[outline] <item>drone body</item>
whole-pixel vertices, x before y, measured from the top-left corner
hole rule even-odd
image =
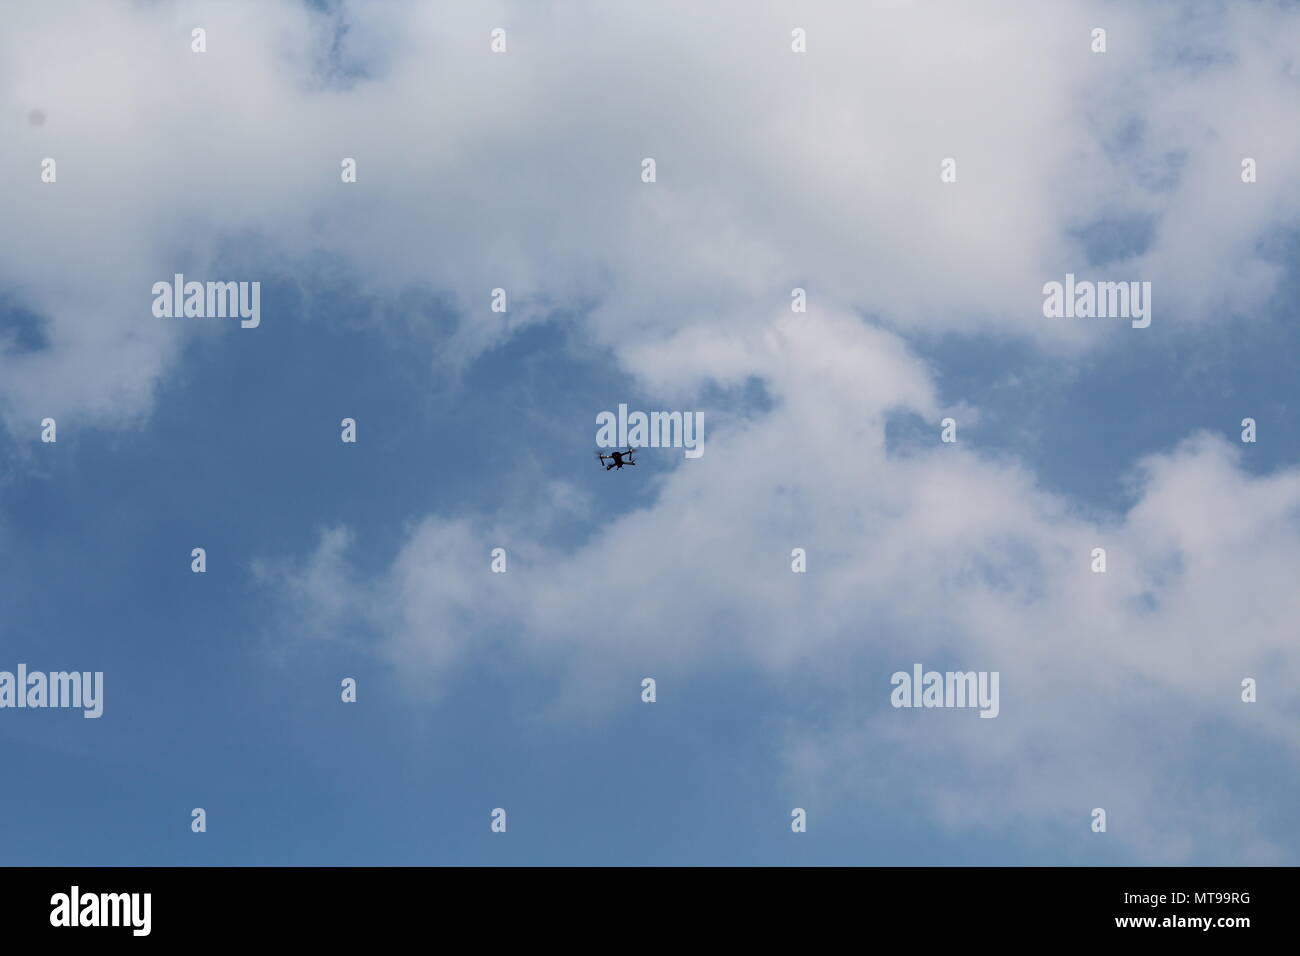
[[[608,455],[601,452],[597,452],[596,456],[604,467],[606,471],[617,468],[621,470],[626,465],[630,465],[635,466],[636,462],[632,458],[635,449],[629,447],[626,452],[616,450]],[[605,464],[608,459],[609,463]]]

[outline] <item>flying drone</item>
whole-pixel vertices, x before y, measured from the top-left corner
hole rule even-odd
[[[636,464],[632,457],[635,449],[629,447],[626,452],[616,450],[608,455],[597,451],[596,456],[604,466],[606,471],[616,468],[621,469],[626,465],[630,465],[635,466]],[[609,463],[605,464],[608,459]]]

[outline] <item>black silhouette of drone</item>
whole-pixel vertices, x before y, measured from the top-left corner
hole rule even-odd
[[[616,450],[608,455],[600,452],[596,452],[596,456],[605,467],[606,471],[616,468],[621,469],[626,465],[630,465],[635,466],[636,462],[631,458],[635,450],[631,447],[625,452]],[[606,459],[610,461],[606,465]]]

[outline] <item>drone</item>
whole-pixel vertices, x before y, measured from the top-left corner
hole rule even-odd
[[[604,466],[606,471],[616,468],[621,470],[626,465],[630,465],[635,466],[636,464],[632,457],[635,449],[629,447],[626,452],[616,450],[608,455],[597,451],[596,456]],[[606,459],[610,461],[606,465]]]

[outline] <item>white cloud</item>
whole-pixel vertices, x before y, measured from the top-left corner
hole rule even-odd
[[[1114,834],[1151,858],[1179,859],[1212,831],[1190,829],[1196,796],[1168,792],[1201,721],[1293,747],[1297,661],[1292,638],[1300,476],[1246,477],[1223,444],[1204,437],[1150,461],[1137,505],[1103,528],[1081,519],[1016,463],[987,461],[960,445],[887,456],[883,417],[896,406],[934,421],[941,412],[930,373],[894,334],[850,318],[859,311],[909,335],[952,330],[1020,335],[1063,351],[1258,307],[1277,276],[1257,244],[1300,209],[1300,137],[1293,119],[1300,10],[1255,4],[1186,23],[1174,5],[672,3],[645,5],[353,3],[343,50],[372,74],[352,81],[320,72],[332,41],[328,18],[299,4],[14,4],[0,38],[0,112],[12,130],[0,155],[0,284],[47,321],[48,350],[0,356],[0,405],[9,428],[55,413],[115,424],[139,420],[195,330],[150,316],[152,281],[214,268],[222,242],[253,240],[273,257],[236,266],[288,273],[318,251],[338,256],[373,296],[421,286],[450,297],[462,320],[439,354],[465,357],[554,308],[591,303],[583,329],[658,394],[691,395],[705,382],[763,378],[774,410],[709,436],[706,456],[673,472],[652,509],[626,515],[591,545],[560,554],[526,530],[512,537],[512,572],[491,576],[486,552],[511,529],[443,516],[422,522],[384,576],[365,580],[347,565],[347,532],[334,530],[306,563],[257,567],[315,634],[374,628],[404,673],[448,674],[487,632],[533,660],[567,660],[579,696],[622,658],[670,672],[744,657],[776,672],[809,667],[829,684],[857,684],[864,660],[894,668],[949,652],[971,667],[1003,670],[1007,697],[997,721],[929,722],[910,734],[887,709],[864,728],[792,743],[800,767],[848,764],[865,748],[948,752],[971,774],[973,803],[936,796],[935,812],[959,824],[1009,813],[1051,821],[1087,814],[1100,787],[1121,810]],[[1155,231],[1144,255],[1109,266],[1116,278],[1152,278],[1157,309],[1151,330],[1041,318],[1041,283],[1088,267],[1075,231],[1104,216],[1150,215]],[[621,612],[620,641],[591,638],[585,625],[591,593]],[[1238,814],[1242,857],[1269,859],[1267,836]],[[1266,701],[1241,705],[1235,685],[1246,674],[1264,679]],[[1213,49],[1224,64],[1192,71],[1172,53]],[[1093,577],[1085,556],[1098,543],[1110,549],[1111,572]],[[489,290],[502,285],[512,298],[506,319],[487,312]],[[785,312],[794,285],[810,290],[809,315]],[[1088,30],[1107,26],[1111,52],[1088,53]],[[510,53],[488,53],[488,30],[509,29]],[[1242,156],[1260,160],[1259,184],[1238,182]],[[810,550],[809,574],[788,572],[792,546]],[[789,29],[808,28],[810,53],[789,53]],[[339,183],[341,157],[358,158],[360,182]],[[37,181],[42,157],[59,160],[57,185]],[[939,183],[939,160],[958,159],[958,184]],[[189,52],[189,29],[206,27],[209,53]],[[658,160],[659,183],[639,182],[641,157]]]
[[[464,319],[438,356],[462,359],[553,308],[591,303],[587,332],[621,356],[680,333],[738,334],[801,284],[818,310],[864,309],[907,331],[1004,331],[1062,349],[1133,331],[1097,323],[1043,320],[1040,285],[1088,265],[1073,231],[1104,215],[1152,215],[1156,232],[1145,256],[1112,266],[1118,276],[1155,280],[1155,336],[1166,323],[1253,309],[1270,290],[1276,270],[1257,255],[1257,240],[1297,216],[1300,139],[1291,118],[1300,12],[1259,4],[1184,23],[1176,6],[997,4],[696,4],[683,1],[649,5],[350,3],[336,19],[299,4],[15,4],[0,44],[1,111],[17,129],[0,157],[1,283],[49,321],[50,350],[0,359],[0,399],[10,423],[64,410],[111,423],[137,419],[194,329],[150,315],[148,285],[177,271],[211,271],[219,243],[254,238],[274,257],[238,264],[239,269],[290,272],[319,250],[340,256],[370,293],[389,296],[416,285],[450,296]],[[1225,64],[1193,73],[1168,52],[1218,50]],[[1110,53],[1090,54],[1087,32],[1100,22],[1109,27]],[[1246,187],[1237,180],[1242,155],[1260,160],[1261,182]],[[506,318],[487,312],[489,289],[501,286],[512,296]],[[361,181],[346,187],[337,177],[341,157],[357,158]],[[490,54],[487,33],[498,25],[509,30],[509,53]],[[789,52],[791,26],[809,30],[809,53]],[[59,160],[58,184],[37,181],[42,157]],[[658,159],[659,183],[639,182],[641,157]],[[939,161],[958,159],[958,184],[939,183]],[[208,30],[208,53],[190,53],[189,29]],[[1107,150],[1128,128],[1143,131],[1124,151]],[[1180,176],[1162,185],[1168,156],[1179,157]],[[330,65],[339,23],[342,70]],[[39,127],[22,119],[37,107],[48,117]]]
[[[1300,657],[1293,638],[1300,600],[1288,577],[1300,561],[1300,471],[1249,477],[1224,440],[1201,435],[1142,463],[1133,507],[1102,522],[1081,518],[1018,465],[937,441],[937,408],[926,370],[891,334],[853,320],[781,316],[743,343],[744,367],[762,374],[775,404],[769,413],[710,437],[707,455],[670,472],[652,508],[621,515],[590,543],[569,552],[550,548],[527,533],[436,518],[423,523],[379,580],[349,579],[361,606],[385,596],[373,630],[407,677],[449,681],[487,636],[513,658],[563,670],[562,708],[602,708],[628,668],[666,678],[734,664],[755,664],[771,675],[809,673],[848,708],[794,731],[791,770],[809,787],[829,772],[832,787],[914,789],[940,819],[954,826],[1086,828],[1093,805],[1109,808],[1113,837],[1143,859],[1177,861],[1212,851],[1246,863],[1285,857],[1247,812],[1219,813],[1230,798],[1248,805],[1254,782],[1194,778],[1219,766],[1199,743],[1214,728],[1295,754]],[[942,669],[1000,670],[1003,713],[995,720],[965,720],[974,713],[896,711],[887,706],[890,674],[915,662]],[[936,424],[934,446],[892,453],[885,447],[884,416],[899,406]],[[732,358],[721,343],[694,341],[667,348],[721,375]],[[506,576],[487,572],[490,543],[509,539],[521,553]],[[601,608],[618,608],[617,640],[589,623],[595,594]],[[1240,702],[1240,680],[1250,675],[1261,682],[1260,703]],[[790,572],[792,547],[808,549],[808,573]],[[1108,549],[1107,574],[1089,570],[1094,546]],[[921,777],[933,765],[951,768],[952,780]]]

